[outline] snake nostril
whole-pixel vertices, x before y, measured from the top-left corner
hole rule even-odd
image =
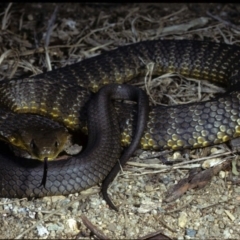
[[[58,146],[59,148],[59,144],[60,145],[58,141],[56,141],[55,144],[56,149]]]
[[[32,149],[36,149],[36,145],[34,139],[32,139],[30,143],[30,146]]]

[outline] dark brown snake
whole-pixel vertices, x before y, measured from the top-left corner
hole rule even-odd
[[[162,150],[167,149],[198,148],[224,142],[240,136],[240,99],[238,70],[240,59],[240,47],[233,45],[220,44],[209,42],[182,40],[158,40],[154,41],[147,41],[121,47],[117,49],[60,69],[38,75],[29,79],[4,81],[0,85],[0,101],[4,107],[8,107],[17,113],[36,113],[55,119],[71,129],[86,129],[86,113],[85,104],[90,97],[89,91],[96,92],[104,85],[112,83],[124,83],[140,75],[146,74],[148,63],[154,63],[154,74],[156,75],[168,72],[176,72],[185,76],[208,80],[229,86],[229,90],[224,94],[210,101],[167,107],[158,106],[150,108],[149,118],[145,132],[141,140],[141,148],[146,149]],[[99,153],[98,160],[78,161],[78,157],[74,157],[66,163],[50,163],[46,189],[37,187],[42,176],[42,167],[26,168],[20,164],[21,160],[16,157],[0,154],[0,197],[9,197],[38,196],[60,194],[69,194],[89,187],[103,180],[113,167],[113,161],[103,161],[114,157],[109,153],[111,147],[106,144]],[[122,144],[129,145],[133,132],[136,127],[135,112],[139,111],[135,106],[125,104],[123,109],[119,109],[120,115],[128,116],[129,124],[122,125]],[[120,135],[109,132],[110,142],[120,140]],[[78,89],[79,85],[85,87],[85,91]],[[112,114],[112,106],[108,113]]]

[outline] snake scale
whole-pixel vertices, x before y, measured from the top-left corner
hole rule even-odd
[[[18,113],[38,113],[61,122],[70,129],[86,129],[86,113],[85,104],[88,98],[92,97],[91,92],[97,92],[102,86],[114,83],[123,84],[138,76],[146,74],[148,63],[154,63],[153,71],[155,75],[171,72],[176,72],[189,77],[208,80],[229,86],[228,91],[224,94],[208,101],[167,107],[155,106],[150,107],[149,118],[141,142],[141,148],[146,149],[160,150],[167,149],[198,148],[221,143],[240,136],[240,98],[238,70],[240,59],[240,47],[231,45],[202,41],[180,40],[151,40],[120,47],[116,49],[71,65],[26,79],[3,81],[0,85],[0,103]],[[112,167],[107,161],[100,164],[109,169],[103,173],[99,171],[98,167],[86,168],[80,178],[76,177],[76,172],[89,163],[85,162],[81,166],[74,156],[69,164],[59,163],[54,164],[48,169],[53,169],[47,182],[49,191],[36,189],[42,168],[24,168],[19,166],[19,162],[14,161],[15,157],[9,157],[0,153],[0,196],[4,197],[25,196],[36,196],[51,195],[57,193],[66,194],[88,188],[105,177]],[[134,105],[125,105],[124,109],[118,111],[125,116],[129,116],[129,124],[123,124],[121,131],[121,143],[126,146],[130,144],[134,129],[138,131],[136,122],[135,113],[139,111]],[[100,174],[101,178],[88,184],[83,179],[92,178]],[[99,154],[104,158],[104,151]],[[82,93],[80,87],[86,88]],[[76,178],[81,181],[76,183]],[[28,180],[28,186],[24,183]],[[69,107],[65,106],[67,101]],[[108,152],[108,147],[104,150]]]

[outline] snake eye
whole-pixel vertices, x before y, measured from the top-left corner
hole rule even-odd
[[[32,139],[30,143],[30,147],[33,149],[37,148],[36,147],[36,145],[33,139]]]
[[[56,148],[59,147],[59,142],[57,141],[56,140],[55,145]]]

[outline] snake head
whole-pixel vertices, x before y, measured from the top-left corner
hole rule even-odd
[[[26,129],[21,129],[14,133],[14,138],[15,140],[11,143],[20,148],[28,152],[31,156],[31,158],[41,160],[39,161],[44,161],[44,159],[53,160],[70,144],[71,140],[71,136],[65,127],[60,127],[55,129],[47,127],[42,127],[38,128],[34,127],[29,127]]]

